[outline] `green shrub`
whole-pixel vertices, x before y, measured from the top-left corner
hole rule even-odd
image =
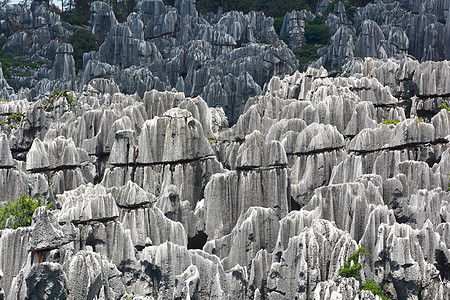
[[[381,124],[390,125],[395,125],[399,123],[401,121],[399,120],[389,120],[391,119],[383,121],[382,120]]]
[[[354,6],[359,7],[364,7],[370,3],[374,1],[372,0],[349,0],[349,3]]]
[[[362,268],[362,264],[359,261],[359,256],[368,254],[364,247],[360,247],[357,251],[349,256],[346,262],[344,262],[344,267],[339,270],[339,274],[341,277],[345,277],[349,278],[352,277],[358,280],[360,279],[359,272]],[[385,294],[381,287],[373,280],[367,280],[361,288],[361,290],[366,290],[371,291],[374,295],[378,295],[382,300],[391,300]]]
[[[74,50],[73,55],[75,62],[75,67],[77,72],[82,69],[83,61],[83,54],[92,51],[97,51],[98,49],[96,38],[91,32],[85,29],[78,29],[73,35],[69,37],[68,42],[72,45]]]
[[[55,88],[50,94],[49,96],[45,97],[42,101],[42,105],[44,110],[47,111],[51,111],[54,109],[54,105],[57,100],[62,97],[64,97],[69,105],[70,109],[76,114],[76,109],[77,103],[73,96],[72,92],[68,90],[66,90],[60,91]]]
[[[7,114],[6,119],[4,117],[2,121],[0,121],[0,126],[3,126],[10,125],[14,128],[16,129],[19,127],[20,123],[21,122],[24,115],[23,113],[12,113],[8,115]]]
[[[385,293],[379,285],[373,280],[367,280],[362,287],[361,290],[367,290],[371,292],[375,295],[379,296],[382,300],[390,300],[390,298],[385,295]]]
[[[360,247],[357,251],[349,256],[346,262],[344,262],[344,267],[339,270],[339,275],[342,277],[348,277],[346,278],[352,277],[356,279],[360,279],[358,272],[362,269],[362,265],[359,261],[359,255],[363,255],[368,253],[364,247]]]
[[[330,42],[331,36],[331,34],[328,26],[325,25],[325,18],[323,17],[317,17],[312,20],[307,22],[305,26],[305,36],[307,43],[311,44],[315,44],[326,45]]]
[[[80,11],[72,10],[74,11],[67,11],[60,14],[61,16],[61,21],[68,23],[75,26],[82,26],[88,22],[86,21],[90,20]]]
[[[448,104],[444,102],[437,107],[439,108],[444,109],[448,111],[450,111],[450,107],[447,105]]]
[[[284,19],[283,17],[278,17],[274,18],[274,23],[273,25],[275,30],[278,35],[280,35],[281,30]]]
[[[447,174],[448,178],[447,190],[450,191],[450,173]]]
[[[309,62],[317,60],[319,58],[317,54],[317,50],[329,44],[331,39],[331,34],[329,28],[325,25],[325,21],[324,17],[317,17],[312,20],[307,22],[305,26],[305,34],[306,42],[302,45],[301,49],[295,52],[296,57],[299,62],[299,70],[303,71],[306,66]]]
[[[327,5],[326,9],[322,12],[322,15],[325,17],[327,17],[331,11],[335,8],[333,7],[338,3],[342,1],[343,0],[335,0],[331,2]]]
[[[270,45],[274,43],[266,38],[262,38],[264,39],[261,39],[257,42],[264,44]]]
[[[354,23],[355,19],[355,15],[357,11],[355,7],[350,5],[345,2],[344,1],[344,6],[346,11],[346,15],[349,20],[353,23]]]
[[[314,61],[318,59],[317,50],[322,47],[321,46],[317,46],[310,44],[304,43],[306,44],[303,44],[300,50],[298,50],[294,53],[296,57],[299,62],[299,70],[301,70],[302,71],[309,62]]]
[[[36,208],[43,205],[42,201],[40,197],[36,198],[36,199],[25,194],[20,196],[18,200],[10,202],[5,205],[0,207],[0,230],[5,228],[7,219],[14,216],[14,219],[11,225],[11,228],[16,229],[16,228],[30,226],[31,224],[33,214]],[[47,209],[51,209],[53,203],[49,204],[51,205],[47,205]]]
[[[290,46],[290,41],[288,37],[283,36],[282,35],[279,39],[283,41],[289,48]]]
[[[7,123],[12,125],[13,127],[17,129],[18,128],[21,121],[24,116],[24,114],[22,113],[13,113],[8,115],[6,121]]]
[[[30,71],[26,71],[24,72],[20,72],[15,74],[15,76],[24,77],[29,77],[31,75]]]

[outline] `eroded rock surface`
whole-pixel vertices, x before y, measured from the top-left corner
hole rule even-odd
[[[275,33],[274,20],[260,12],[233,12],[199,15],[192,0],[175,0],[173,8],[161,0],[139,0],[125,22],[118,23],[110,6],[102,2],[91,3],[91,26],[101,48],[84,55],[82,71],[75,75],[72,45],[61,43],[71,33],[57,15],[35,1],[28,7],[10,4],[1,9],[0,33],[7,39],[4,50],[21,49],[21,53],[54,60],[52,71],[43,67],[32,72],[34,87],[15,89],[20,80],[8,78],[0,71],[0,103],[0,204],[5,204],[25,194],[42,199],[43,204],[54,203],[52,212],[41,206],[35,210],[30,227],[12,229],[12,218],[0,232],[0,298],[13,299],[208,299],[380,299],[359,287],[368,279],[378,281],[391,299],[446,299],[450,297],[450,194],[448,190],[450,167],[450,65],[448,60],[448,1],[376,2],[351,12],[343,2],[327,8],[331,1],[323,1],[318,8],[332,34],[331,43],[318,51],[320,59],[304,72],[297,71],[299,64],[292,51],[304,46],[306,25],[317,16],[307,11],[286,13],[280,35],[290,37],[292,50]],[[338,276],[343,263],[361,246],[371,254],[359,256],[363,266],[360,280]],[[69,99],[61,97],[46,105],[53,88],[72,90]]]

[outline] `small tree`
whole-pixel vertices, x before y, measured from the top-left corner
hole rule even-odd
[[[358,280],[360,280],[359,272],[363,267],[361,263],[359,263],[359,256],[369,254],[364,247],[360,247],[357,251],[349,256],[346,262],[344,262],[344,267],[339,270],[339,276],[348,278],[352,277]],[[371,292],[375,295],[377,295],[383,300],[390,300],[390,298],[386,296],[384,291],[382,289],[378,284],[378,283],[373,280],[367,280],[361,288],[361,290],[367,290]]]
[[[20,196],[18,200],[10,202],[5,205],[0,207],[0,230],[5,228],[7,221],[10,217],[13,217],[12,221],[10,221],[10,227],[14,229],[21,227],[31,226],[32,217],[35,209],[43,205],[42,201],[40,197],[36,198],[25,194]],[[46,207],[49,209],[53,206],[53,202]]]
[[[349,256],[346,262],[344,262],[344,267],[339,270],[339,275],[342,277],[352,277],[356,279],[360,279],[359,275],[358,275],[360,270],[362,269],[362,265],[359,261],[359,256],[362,255],[367,254],[366,250],[364,247],[360,247],[357,251]]]

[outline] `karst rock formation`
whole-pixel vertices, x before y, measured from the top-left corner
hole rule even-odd
[[[6,39],[3,50],[52,61],[50,66],[41,66],[26,76],[7,78],[0,69],[0,98],[0,118],[0,201],[2,205],[28,194],[53,204],[53,209],[36,208],[30,226],[0,230],[0,299],[134,299],[349,299],[382,300],[360,286],[369,278],[379,283],[391,299],[450,300],[450,111],[444,108],[450,106],[450,0],[379,0],[357,9],[349,20],[343,2],[332,3],[325,23],[332,35],[330,43],[318,51],[319,58],[301,71],[295,53],[305,42],[305,24],[326,10],[332,1],[324,0],[313,13],[305,10],[286,13],[279,35],[274,28],[274,19],[261,12],[244,13],[236,11],[198,14],[195,0],[175,0],[173,8],[160,0],[139,0],[124,22],[119,22],[108,4],[96,1],[91,4],[90,30],[98,40],[99,50],[85,53],[81,70],[75,69],[74,49],[67,39],[75,31],[42,2],[4,5],[0,11],[0,35]],[[360,256],[360,279],[340,277],[339,272],[347,258],[363,246],[369,254]],[[48,107],[54,89],[71,91],[73,102],[61,95]],[[6,118],[16,113],[23,117],[15,123]],[[280,36],[290,38],[290,48]]]

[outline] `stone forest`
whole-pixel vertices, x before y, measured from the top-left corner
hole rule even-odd
[[[245,0],[129,0],[104,2],[84,0],[50,2],[31,0],[18,3],[2,0],[0,10],[0,299],[141,300],[160,299],[449,300],[450,292],[450,0],[322,0],[273,1]]]

